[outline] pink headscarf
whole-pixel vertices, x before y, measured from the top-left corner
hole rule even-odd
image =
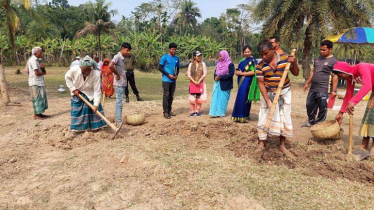
[[[222,50],[219,54],[221,57],[222,55],[222,60],[218,60],[216,68],[216,75],[223,76],[223,75],[227,75],[229,73],[229,69],[228,67],[230,63],[232,63],[228,53],[226,50]]]
[[[340,72],[353,76],[354,71],[352,67],[346,62],[337,61],[333,67],[333,71]]]

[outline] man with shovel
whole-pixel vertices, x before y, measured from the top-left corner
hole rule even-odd
[[[286,138],[292,138],[293,130],[291,118],[291,92],[290,88],[291,84],[288,74],[283,81],[282,77],[285,71],[287,75],[288,68],[286,70],[287,62],[291,63],[290,72],[297,77],[299,73],[299,68],[296,61],[295,56],[291,55],[290,56],[286,53],[278,54],[273,48],[272,43],[268,40],[262,40],[257,47],[260,53],[262,60],[256,67],[256,72],[259,86],[262,96],[261,101],[261,105],[259,114],[258,127],[259,144],[256,153],[262,152],[265,148],[265,141],[268,135],[280,136],[280,149],[285,155],[292,156],[286,148],[285,143]],[[274,110],[268,130],[264,129],[267,123],[270,110]],[[278,88],[281,88],[278,102],[273,106],[274,99]],[[284,85],[278,85],[282,83]]]
[[[74,138],[80,131],[93,130],[97,130],[107,125],[108,124],[95,113],[98,111],[103,115],[104,115],[103,109],[100,103],[101,96],[100,73],[99,71],[94,71],[93,67],[95,62],[88,55],[80,60],[79,66],[74,66],[68,70],[69,71],[65,74],[66,86],[70,89],[72,97],[71,100],[71,124],[70,128],[71,132],[69,138]],[[90,103],[94,105],[94,111],[81,99],[79,95],[83,96]]]

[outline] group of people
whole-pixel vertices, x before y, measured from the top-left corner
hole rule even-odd
[[[271,135],[280,137],[280,150],[287,155],[291,154],[285,148],[285,140],[292,137],[293,129],[291,114],[291,81],[287,75],[281,88],[279,99],[275,106],[273,117],[268,131],[263,131],[279,85],[288,62],[290,65],[290,73],[297,77],[299,73],[299,68],[295,57],[282,51],[278,37],[272,37],[268,40],[263,40],[257,45],[257,49],[261,56],[260,63],[252,56],[252,48],[248,45],[243,48],[244,57],[236,69],[227,51],[223,49],[219,54],[213,78],[214,82],[209,113],[210,117],[221,117],[226,116],[227,107],[233,87],[233,76],[237,75],[238,90],[231,119],[236,122],[245,122],[250,120],[251,101],[261,101],[260,106],[258,124],[258,132],[259,140],[256,152],[264,151],[266,138]],[[98,68],[96,62],[88,56],[78,59],[79,65],[72,65],[65,75],[66,84],[71,92],[71,131],[98,130],[107,124],[94,113],[98,111],[104,114],[100,101],[102,91],[107,98],[116,93],[115,120],[118,125],[122,122],[123,97],[128,103],[128,82],[140,102],[142,100],[135,85],[134,72],[135,58],[130,52],[132,46],[128,43],[123,43],[119,52],[111,60],[105,59],[102,63],[101,71],[94,71]],[[321,41],[320,50],[320,55],[314,62],[312,71],[304,86],[304,91],[309,90],[306,103],[308,121],[301,127],[310,127],[325,120],[327,113],[327,101],[336,97],[338,78],[347,80],[347,92],[341,109],[335,120],[341,125],[344,112],[353,114],[355,106],[370,90],[374,91],[374,65],[365,63],[351,66],[347,63],[338,61],[332,54],[333,44],[330,40]],[[190,117],[201,116],[201,110],[202,104],[207,102],[208,95],[206,85],[207,67],[202,58],[202,52],[196,50],[193,54],[193,61],[188,65],[187,74],[190,82],[188,100],[190,104]],[[163,99],[163,116],[168,119],[175,115],[172,110],[173,100],[180,68],[180,63],[177,55],[177,44],[170,42],[168,53],[162,56],[158,68],[162,75]],[[45,66],[39,60],[42,56],[42,48],[35,47],[27,64],[29,75],[29,83],[34,109],[34,119],[41,119],[49,117],[43,114],[48,107],[43,77],[46,73]],[[372,93],[361,125],[360,134],[363,138],[362,147],[369,150],[369,139],[374,136],[374,98]],[[354,83],[363,83],[360,91],[354,96]],[[83,101],[82,96],[96,108],[92,110]],[[73,137],[78,134],[73,131]],[[374,143],[372,147],[374,152]]]

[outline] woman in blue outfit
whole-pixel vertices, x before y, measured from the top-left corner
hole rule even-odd
[[[233,88],[233,77],[235,70],[234,64],[232,63],[228,53],[225,49],[219,53],[219,57],[214,75],[214,80],[215,80],[213,88],[212,100],[210,106],[210,110],[209,115],[213,117],[223,117],[226,115],[226,111],[230,96],[231,89]]]
[[[249,94],[253,78],[255,74],[257,61],[252,55],[251,47],[248,45],[243,48],[244,58],[240,62],[238,68],[235,73],[238,77],[238,91],[233,111],[232,116],[232,121],[239,122],[243,123],[250,119],[251,100],[248,99]]]

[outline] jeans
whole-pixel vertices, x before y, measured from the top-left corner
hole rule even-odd
[[[115,119],[118,125],[119,124],[122,122],[122,117],[123,99],[125,91],[125,86],[114,86],[116,94],[116,98],[115,115]]]
[[[309,123],[312,125],[325,121],[327,113],[327,101],[329,97],[329,93],[313,92],[309,92],[307,98],[306,104],[308,119]],[[316,119],[317,113],[318,110],[318,116]]]
[[[129,89],[128,84],[130,84],[132,90],[135,95],[137,96],[139,95],[139,91],[137,89],[135,82],[134,72],[132,71],[127,71],[126,74],[127,81],[127,85],[125,89],[125,95],[128,96],[129,94]]]
[[[163,113],[170,113],[172,109],[172,105],[174,94],[176,87],[176,83],[162,82],[163,90]]]

